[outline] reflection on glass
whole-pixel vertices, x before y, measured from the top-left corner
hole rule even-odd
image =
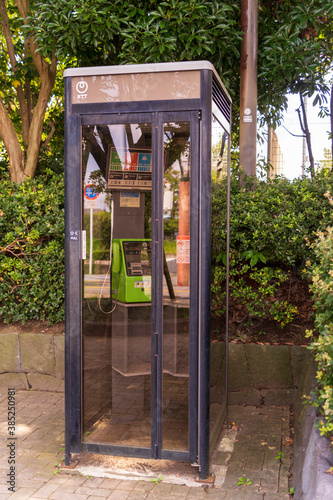
[[[163,399],[163,449],[188,451],[189,373],[189,324],[190,246],[190,124],[186,122],[164,123],[164,155],[165,159],[164,178],[164,275],[163,298]]]
[[[216,180],[224,178],[227,174],[228,158],[228,136],[226,132],[218,121],[213,114],[212,119],[212,179]]]
[[[151,191],[151,124],[131,124],[84,126],[82,131],[84,204],[83,209],[83,226],[86,236],[86,254],[83,265],[83,442],[142,447],[151,447],[150,417],[151,357],[150,337],[151,307]]]
[[[226,344],[223,329],[225,322],[225,310],[223,317],[218,319],[217,329],[223,334],[222,340],[220,337],[218,342],[211,342],[210,371],[210,421],[211,441],[217,438],[227,410],[227,402],[226,379],[225,369],[226,363]],[[226,132],[213,114],[212,119],[212,180],[215,181],[218,190],[220,184],[225,181],[227,174],[228,162],[227,139],[228,137]],[[221,296],[225,295],[225,284],[222,284],[222,291],[219,295],[219,301],[221,301]],[[211,326],[211,331],[215,331],[214,322]],[[223,269],[222,274],[224,273],[225,269]]]

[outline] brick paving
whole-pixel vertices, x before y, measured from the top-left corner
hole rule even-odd
[[[289,435],[289,407],[276,407],[230,406],[229,413],[230,428],[224,430],[212,460],[212,470],[216,475],[215,487],[192,487],[164,482],[157,483],[144,481],[97,477],[86,477],[71,471],[59,471],[57,465],[64,455],[64,405],[63,394],[59,393],[16,390],[16,434],[11,438],[8,433],[8,401],[7,388],[0,388],[0,500],[48,499],[53,500],[180,500],[184,499],[229,500],[275,500],[288,497],[288,477],[291,448],[283,445]],[[9,462],[11,446],[15,448],[15,492],[8,491],[10,466]],[[237,485],[241,479],[247,484]]]

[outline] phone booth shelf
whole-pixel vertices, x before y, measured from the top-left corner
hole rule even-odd
[[[227,413],[227,327],[223,342],[210,346],[211,223],[211,193],[212,179],[226,178],[229,187],[231,114],[231,100],[213,66],[208,61],[67,69],[64,74],[65,81],[66,277],[65,420],[66,462],[69,466],[71,454],[89,453],[185,461],[199,466],[201,480],[208,477],[210,452]]]

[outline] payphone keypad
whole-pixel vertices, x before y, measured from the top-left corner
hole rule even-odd
[[[123,247],[126,266],[126,270],[127,276],[147,276],[151,275],[151,246],[150,242],[142,241],[123,241]]]

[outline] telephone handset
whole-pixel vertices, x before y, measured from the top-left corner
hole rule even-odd
[[[112,244],[112,263],[111,267],[112,275],[112,296],[119,302],[127,303],[146,302],[151,302],[151,240],[147,239],[138,239],[134,240],[126,239],[118,239],[114,238]]]
[[[114,240],[112,243],[112,266],[111,268],[113,273],[118,274],[120,271],[120,263],[121,265],[120,257],[121,259],[120,252],[120,247],[119,242],[118,240]]]

